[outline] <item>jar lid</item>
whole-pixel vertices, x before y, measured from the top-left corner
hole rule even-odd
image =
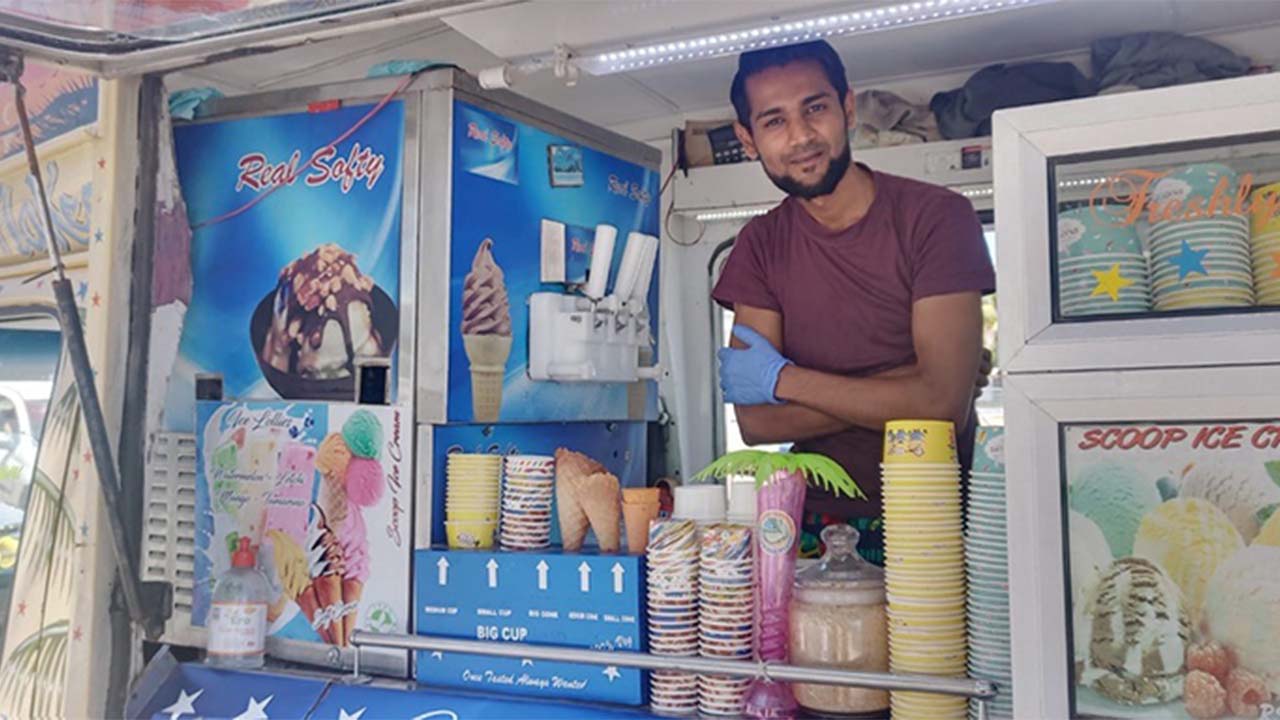
[[[805,602],[836,605],[847,604],[878,604],[885,601],[885,577],[882,569],[862,559],[857,552],[859,532],[848,524],[832,524],[823,529],[820,537],[827,548],[819,563],[796,572],[795,587],[798,598]]]

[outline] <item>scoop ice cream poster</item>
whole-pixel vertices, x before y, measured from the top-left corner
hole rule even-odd
[[[196,506],[196,582],[193,624],[205,624],[215,580],[229,567],[231,547],[246,536],[258,551],[258,565],[271,585],[268,635],[347,646],[355,628],[397,632],[406,629],[410,549],[410,492],[406,466],[401,465],[408,430],[398,409],[333,403],[247,402],[199,402],[198,407]]]
[[[459,101],[454,110],[454,152],[450,289],[449,422],[473,422],[602,419],[639,419],[656,416],[656,394],[651,387],[621,384],[533,382],[528,376],[529,296],[537,291],[567,291],[566,284],[542,283],[542,227],[545,220],[565,225],[572,245],[566,249],[568,278],[574,277],[579,259],[592,253],[578,238],[584,228],[589,236],[599,224],[612,225],[618,232],[609,287],[613,286],[629,232],[658,235],[658,180],[656,172]],[[557,179],[556,160],[568,154],[576,159],[573,183]],[[653,280],[649,297],[652,334],[657,337],[658,282]]]
[[[194,231],[191,253],[194,284],[164,415],[171,430],[189,430],[192,420],[193,376],[202,372],[222,374],[226,397],[237,399],[351,400],[354,392],[354,363],[360,357],[394,357],[398,339],[404,110],[401,102],[392,102],[334,148],[328,145],[355,125],[372,108],[356,105],[322,113],[301,113],[183,125],[174,128],[177,166]]]
[[[1280,607],[1280,422],[1228,422],[1212,424],[1137,424],[1067,427],[1063,436],[1067,474],[1069,571],[1077,713],[1105,716],[1169,718],[1280,717]]]

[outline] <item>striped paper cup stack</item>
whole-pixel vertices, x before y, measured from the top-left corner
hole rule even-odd
[[[550,547],[551,519],[555,480],[555,458],[550,456],[515,455],[506,457],[501,505],[500,546],[505,550],[531,550]]]
[[[959,466],[953,423],[936,421],[895,421],[887,424],[883,476],[886,562],[885,566],[889,624],[890,665],[892,672],[957,677],[966,675],[966,593]],[[890,696],[893,720],[957,720],[966,716],[966,698],[923,693],[895,692]]]
[[[1111,206],[1077,208],[1060,213],[1058,217],[1058,266],[1057,287],[1060,310],[1064,316],[1086,316],[1090,315],[1146,312],[1151,309],[1148,267],[1136,229],[1122,224],[1121,211]]]
[[[1011,629],[1010,625],[1004,457],[1004,429],[999,427],[982,427],[977,430],[974,463],[970,478],[965,549],[968,586],[969,670],[972,677],[990,680],[998,686],[1000,693],[988,707],[990,718],[1012,718]],[[970,705],[970,720],[978,720],[977,702]]]
[[[1181,217],[1152,223],[1150,230],[1150,263],[1154,308],[1161,311],[1252,306],[1255,301],[1249,218],[1245,215],[1218,212],[1204,217],[1185,219]],[[1223,183],[1231,197],[1236,191],[1236,172],[1224,164],[1205,163],[1190,165],[1176,170],[1157,181],[1151,191],[1156,203],[1163,205],[1195,199],[1207,204],[1218,186]]]
[[[755,577],[751,526],[718,522],[702,528],[700,562],[700,600],[699,653],[704,657],[727,660],[751,660],[755,628]],[[731,677],[712,675],[698,675],[699,707],[701,715],[715,717],[739,717],[742,713],[745,696],[751,681],[750,677]]]
[[[700,547],[696,524],[691,520],[656,520],[651,523],[646,555],[649,650],[652,654],[682,657],[693,657],[699,655],[699,569]],[[650,707],[653,712],[663,715],[690,715],[697,711],[699,698],[697,674],[677,671],[652,671],[650,678]]]
[[[1280,211],[1273,215],[1268,204],[1280,199],[1280,182],[1257,189],[1253,195],[1253,200],[1256,208],[1260,206],[1268,209],[1255,212],[1251,217],[1251,247],[1256,297],[1258,304],[1271,306],[1280,305]]]

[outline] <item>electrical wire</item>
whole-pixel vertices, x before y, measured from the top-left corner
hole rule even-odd
[[[322,150],[334,148],[349,138],[400,94],[417,78],[421,71],[404,76],[401,82],[362,117],[349,128],[328,144],[313,151],[306,164],[297,171],[298,176],[313,167]],[[224,222],[243,214],[253,208],[283,186],[278,184],[257,195],[241,206],[228,212],[208,220],[193,224],[192,229],[197,230]]]

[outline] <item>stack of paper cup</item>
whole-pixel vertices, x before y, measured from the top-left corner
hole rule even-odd
[[[499,517],[499,502],[502,468],[502,459],[499,455],[454,453],[447,456],[446,465],[446,533],[449,547],[455,549],[485,549],[492,548]]]
[[[646,556],[649,650],[651,654],[684,657],[697,656],[699,648],[699,541],[696,524],[691,520],[654,520],[650,526]],[[650,705],[655,713],[666,715],[687,715],[696,712],[698,704],[697,674],[674,671],[654,671],[651,675]]]
[[[1251,217],[1251,247],[1256,297],[1258,305],[1280,305],[1280,207],[1273,207],[1273,203],[1280,205],[1280,182],[1257,189],[1253,194],[1254,213]]]
[[[749,660],[752,655],[754,635],[754,563],[751,527],[743,524],[720,523],[707,526],[702,530],[700,555],[699,652],[704,657],[727,660]],[[735,677],[700,675],[698,681],[700,713],[707,716],[737,717],[742,714],[744,698],[751,682],[751,677]]]
[[[555,458],[550,456],[530,455],[515,455],[506,457],[501,507],[500,546],[506,550],[531,550],[549,547],[555,479]]]
[[[966,593],[959,466],[953,423],[941,421],[896,421],[886,424],[883,483],[890,662],[892,672],[954,677],[966,674]],[[966,715],[966,698],[924,693],[894,692],[890,698],[893,720],[956,720]]]
[[[1000,695],[988,706],[990,718],[1012,718],[1011,630],[1010,625],[1004,457],[1004,429],[999,427],[981,427],[976,434],[974,463],[970,479],[965,548],[968,588],[969,666],[970,676],[992,681],[999,687]],[[970,720],[978,720],[977,703],[970,703]]]
[[[1146,312],[1151,310],[1148,265],[1135,227],[1124,225],[1121,211],[1111,206],[1080,207],[1058,215],[1058,271],[1057,282],[1059,305],[1064,316]]]
[[[1240,214],[1216,211],[1206,217],[1185,219],[1181,216],[1152,223],[1150,229],[1150,261],[1154,307],[1161,311],[1250,306],[1254,304],[1254,273],[1251,257],[1249,217]],[[1234,198],[1236,190],[1236,172],[1224,164],[1203,163],[1179,168],[1154,183],[1151,192],[1153,201],[1163,207],[1178,202],[1181,206],[1196,199],[1208,209],[1216,188],[1223,186],[1227,198]]]

